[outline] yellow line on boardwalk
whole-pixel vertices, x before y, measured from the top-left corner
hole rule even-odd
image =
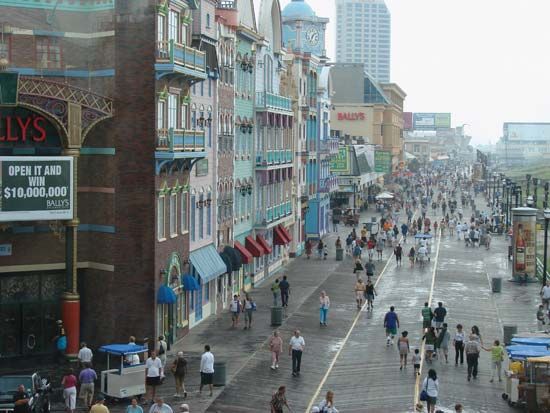
[[[341,345],[333,359],[330,364],[328,369],[320,383],[315,393],[311,399],[305,412],[306,413],[310,413],[316,400],[319,395],[335,364],[345,346],[361,315],[367,305],[367,302],[365,302],[362,307],[360,311],[358,311],[351,326],[346,335]],[[393,258],[394,254],[392,249],[392,252],[385,265],[382,271],[376,281],[374,285],[375,288],[381,280]],[[413,218],[416,216],[416,212]],[[401,236],[401,242],[403,237]]]
[[[419,390],[420,382],[422,375],[422,370],[424,365],[425,357],[425,341],[422,341],[421,349],[420,352],[421,356],[420,375],[417,375],[415,383],[414,400],[413,409],[415,409],[417,404],[419,400]],[[435,283],[435,279],[437,268],[437,264],[439,255],[441,240],[442,238],[440,229],[438,229],[438,241],[436,255],[433,263],[433,267],[432,278],[428,302],[431,305]]]

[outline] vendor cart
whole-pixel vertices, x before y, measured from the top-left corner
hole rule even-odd
[[[528,378],[528,388],[526,406],[528,411],[545,412],[550,412],[550,356],[545,356],[541,357],[527,358],[528,366],[527,376]]]
[[[356,210],[350,208],[345,211],[343,217],[343,221],[345,226],[357,226],[359,223],[359,219],[360,215],[356,212]]]
[[[146,359],[146,354],[140,358],[140,354],[149,352],[147,347],[133,344],[112,344],[100,347],[99,351],[107,354],[107,370],[101,371],[101,393],[108,398],[117,399],[124,399],[145,394],[145,365],[142,361]],[[117,363],[111,363],[111,358],[116,359]],[[136,360],[136,362],[127,363],[131,360]],[[119,366],[115,368],[111,368],[111,366]],[[139,360],[134,356],[138,355]]]

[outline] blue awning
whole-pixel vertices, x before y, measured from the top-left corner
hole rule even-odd
[[[188,274],[182,276],[182,284],[184,285],[184,289],[187,291],[195,291],[199,289],[200,287],[197,281],[192,275]]]
[[[165,285],[161,285],[157,293],[157,304],[172,304],[176,302],[177,300],[176,294],[174,292],[169,286]]]
[[[131,344],[112,344],[110,345],[105,345],[100,347],[99,350],[101,352],[105,352],[111,354],[125,355],[142,353],[148,351],[148,347],[139,345]]]
[[[190,260],[193,266],[199,275],[203,283],[206,283],[227,272],[226,265],[213,245],[211,244],[190,253]]]

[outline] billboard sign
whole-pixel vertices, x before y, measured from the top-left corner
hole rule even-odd
[[[412,130],[413,128],[413,113],[411,112],[405,112],[403,113],[404,129],[407,130]]]
[[[425,130],[448,129],[451,127],[451,113],[413,113],[413,126],[414,130]]]
[[[436,113],[435,116],[435,125],[436,129],[450,129],[451,127],[451,114],[449,113]]]
[[[346,174],[350,172],[350,165],[349,158],[350,160],[349,150],[349,146],[339,146],[339,150],[337,155],[331,159],[330,168],[331,172]]]
[[[0,157],[0,222],[42,220],[68,220],[73,219],[73,158],[63,156],[55,157],[29,157]]]
[[[513,210],[513,273],[514,277],[523,276],[526,274],[530,278],[534,279],[536,275],[536,210],[528,211],[528,208],[518,208]]]
[[[380,173],[392,173],[392,155],[390,151],[375,150],[374,156],[375,166],[375,172]]]

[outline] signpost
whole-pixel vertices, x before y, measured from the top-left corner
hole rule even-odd
[[[390,151],[375,150],[374,156],[375,160],[375,172],[380,173],[392,173],[392,155]]]
[[[0,222],[43,220],[68,220],[73,219],[73,157],[58,156],[60,157],[0,157]]]
[[[338,155],[331,159],[330,168],[331,172],[339,173],[342,174],[346,174],[350,172],[349,151],[348,145],[339,147]]]

